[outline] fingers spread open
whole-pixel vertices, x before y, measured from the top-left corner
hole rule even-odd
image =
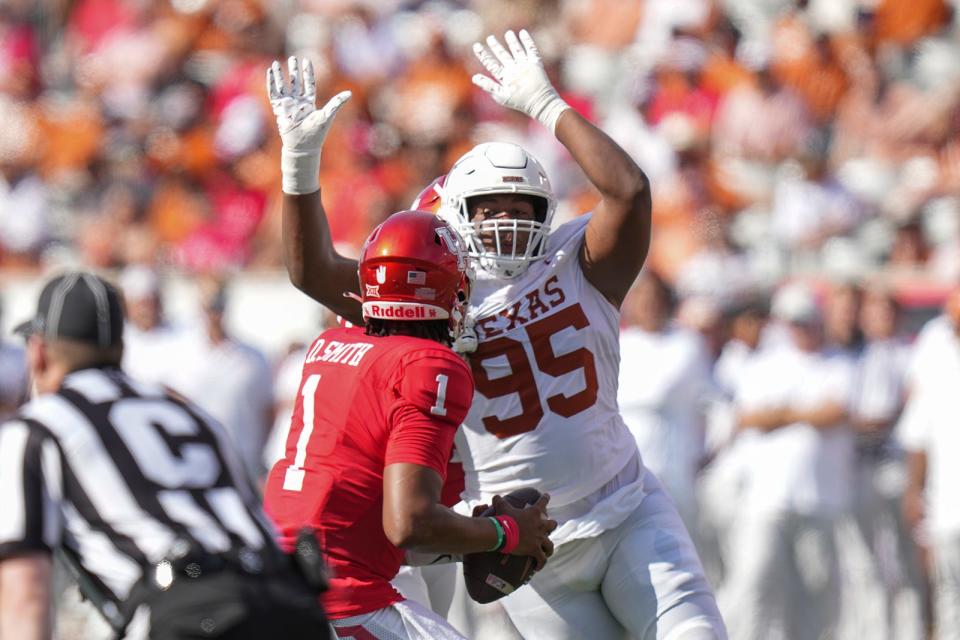
[[[327,104],[324,106],[323,110],[326,119],[329,119],[336,115],[339,110],[352,96],[352,91],[342,91],[329,100]]]
[[[272,67],[268,67],[266,71],[266,90],[268,98],[270,101],[277,99],[279,96],[279,92],[275,88],[273,78]]]
[[[298,59],[294,56],[290,56],[288,60],[288,72],[290,77],[291,91],[291,95],[296,98],[302,96],[302,85]]]
[[[538,48],[529,32],[525,29],[522,29],[519,34],[520,41],[522,42],[526,49],[527,54],[532,60],[541,61],[541,55]]]
[[[271,70],[273,77],[273,82],[277,93],[277,97],[281,97],[287,95],[287,88],[285,84],[279,61],[274,60],[271,66]]]
[[[474,74],[472,78],[473,83],[491,95],[496,98],[500,90],[500,85],[490,78],[481,74]]]
[[[517,38],[517,36],[511,29],[505,33],[505,40],[515,60],[519,61],[526,58],[526,52]]]
[[[473,50],[475,55],[487,70],[498,80],[502,78],[503,68],[501,64],[495,59],[485,47],[479,43],[475,43],[473,46]]]
[[[315,103],[316,97],[316,82],[314,68],[311,60],[308,58],[303,61],[303,91],[304,97],[308,99],[311,103]]]
[[[503,47],[496,38],[494,35],[489,35],[486,40],[488,47],[503,65],[508,65],[513,63],[513,58]]]

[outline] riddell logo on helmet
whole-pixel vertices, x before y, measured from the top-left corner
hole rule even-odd
[[[502,181],[506,183],[522,183],[526,181],[523,176],[503,176]]]
[[[439,313],[436,309],[430,309],[423,306],[404,306],[373,303],[367,305],[367,313],[372,317],[380,319],[417,320],[438,319],[441,317]]]

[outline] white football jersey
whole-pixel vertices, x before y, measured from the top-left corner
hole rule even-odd
[[[469,308],[478,335],[479,349],[469,357],[477,386],[472,407],[455,441],[466,473],[465,501],[474,503],[527,486],[551,494],[550,507],[569,505],[595,493],[621,472],[637,453],[636,443],[619,414],[617,402],[619,359],[619,311],[585,279],[578,257],[589,215],[585,215],[559,227],[550,235],[547,256],[531,265],[525,273],[512,280],[496,280],[479,272]]]

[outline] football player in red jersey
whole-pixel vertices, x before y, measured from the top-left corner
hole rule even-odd
[[[394,214],[370,234],[358,264],[364,327],[334,328],[315,339],[305,358],[299,397],[294,411],[284,458],[271,469],[265,493],[265,507],[279,528],[281,545],[290,550],[303,527],[313,527],[332,573],[330,590],[324,595],[324,606],[339,637],[368,638],[462,638],[437,614],[404,599],[389,584],[403,562],[404,551],[453,555],[493,550],[535,557],[541,567],[553,550],[548,534],[556,525],[545,516],[547,497],[521,511],[498,499],[499,515],[492,519],[464,517],[441,505],[441,492],[455,432],[468,411],[474,393],[471,369],[448,346],[460,333],[470,286],[468,258],[459,236],[437,216],[410,211]]]

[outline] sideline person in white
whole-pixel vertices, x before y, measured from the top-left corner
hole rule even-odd
[[[733,640],[784,638],[791,640],[817,640],[834,636],[839,596],[839,574],[834,532],[839,516],[848,510],[854,437],[846,424],[846,405],[853,374],[850,358],[824,350],[820,314],[812,293],[803,285],[791,284],[776,292],[771,315],[790,326],[786,343],[769,348],[746,364],[734,392],[740,430],[755,433],[746,490],[738,510],[741,515],[734,527],[728,577],[719,597]]]
[[[737,432],[734,399],[735,386],[744,368],[761,353],[763,337],[769,318],[769,296],[758,296],[744,299],[726,311],[729,336],[713,368],[712,377],[717,392],[707,410],[705,446],[709,462],[698,477],[697,492],[701,538],[698,542],[708,576],[715,585],[722,584],[731,542],[731,532],[740,515],[741,500],[750,472],[752,445],[758,434]]]
[[[517,145],[498,143],[480,145],[458,160],[445,179],[439,215],[456,225],[480,267],[468,314],[476,329],[470,358],[477,389],[471,411],[455,442],[466,472],[465,498],[469,508],[520,487],[533,486],[551,495],[551,517],[563,523],[552,537],[558,547],[553,561],[526,586],[501,601],[524,638],[665,638],[690,640],[726,638],[723,623],[690,539],[671,501],[642,465],[634,440],[620,417],[616,402],[619,355],[619,306],[643,263],[649,242],[651,198],[646,176],[620,147],[566,104],[549,82],[533,39],[525,32],[506,34],[507,49],[492,36],[474,50],[493,78],[477,75],[473,80],[499,103],[537,119],[556,135],[602,196],[595,211],[549,232],[557,201],[540,163]],[[359,307],[342,293],[357,291],[356,262],[335,253],[319,196],[318,171],[321,145],[334,115],[349,95],[342,93],[317,112],[312,70],[307,67],[302,81],[297,60],[291,60],[292,82],[272,98],[282,138],[284,242],[288,269],[293,284],[352,321],[359,321]]]
[[[151,268],[141,265],[133,265],[124,270],[119,282],[123,295],[127,322],[124,329],[124,369],[138,380],[161,385],[169,385],[172,377],[185,366],[181,349],[183,338],[188,332],[184,328],[168,322],[165,316],[160,282],[156,273]]]
[[[264,355],[253,347],[237,340],[229,334],[224,323],[224,317],[228,300],[227,281],[207,276],[198,282],[204,322],[203,327],[181,339],[181,365],[168,382],[171,388],[187,397],[194,399],[197,405],[227,427],[251,480],[259,484],[264,475],[263,452],[273,418],[272,372]]]
[[[674,295],[668,284],[654,272],[644,270],[625,301],[623,314],[629,326],[620,333],[621,358],[618,401],[624,421],[636,439],[646,467],[654,473],[672,499],[689,530],[694,531],[698,522],[696,488],[696,477],[704,456],[705,412],[712,389],[711,364],[704,342],[697,333],[672,325],[671,318]]]
[[[888,289],[877,284],[866,287],[861,296],[859,323],[865,341],[857,359],[856,375],[850,401],[850,421],[856,435],[856,454],[853,511],[856,528],[841,540],[840,551],[846,563],[841,634],[845,637],[867,637],[882,640],[912,640],[924,637],[922,618],[922,579],[916,550],[902,518],[901,507],[906,475],[905,454],[891,435],[904,407],[906,395],[906,374],[911,353],[910,343],[900,335],[899,308]]]
[[[915,374],[907,405],[897,429],[897,436],[908,453],[908,483],[904,498],[904,513],[908,524],[922,541],[929,540],[934,564],[934,608],[938,640],[960,640],[960,502],[957,498],[957,490],[960,485],[960,420],[958,416],[958,392],[960,388],[960,286],[956,286],[948,297],[944,308],[945,314],[929,322],[919,335],[911,369]]]
[[[0,421],[6,420],[14,415],[17,409],[27,398],[30,384],[25,350],[0,336]],[[0,303],[0,315],[2,315],[2,303]]]

